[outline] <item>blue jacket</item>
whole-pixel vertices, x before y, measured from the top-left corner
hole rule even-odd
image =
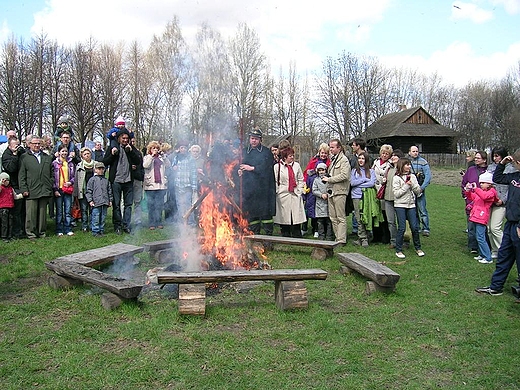
[[[419,177],[422,173],[424,176],[424,181],[421,186],[424,193],[425,188],[430,184],[431,178],[431,171],[428,163],[425,159],[419,156],[415,159],[409,156],[411,163],[412,172],[419,180]]]

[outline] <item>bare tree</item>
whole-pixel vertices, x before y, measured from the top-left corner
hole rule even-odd
[[[260,43],[257,34],[245,24],[241,24],[234,38],[230,41],[231,61],[233,84],[233,94],[235,115],[238,119],[241,137],[243,138],[243,130],[258,126],[262,127],[265,116],[263,116],[260,107],[265,85],[263,81],[265,80],[266,64],[266,60],[264,55],[260,50]]]

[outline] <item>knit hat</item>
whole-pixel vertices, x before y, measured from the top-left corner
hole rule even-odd
[[[58,123],[58,125],[64,123],[69,124],[69,120],[68,116],[64,115],[63,115],[59,118]]]
[[[479,176],[479,182],[482,183],[489,183],[493,184],[493,176],[491,172],[485,171],[487,172],[485,172]]]
[[[121,116],[120,116],[115,120],[114,124],[117,126],[118,125],[124,125],[126,124],[124,118]]]
[[[7,172],[3,172],[1,173],[0,174],[0,181],[5,179],[10,180],[10,178],[9,174],[5,173]]]
[[[327,170],[327,165],[325,163],[321,162],[316,165],[316,170],[322,169]]]

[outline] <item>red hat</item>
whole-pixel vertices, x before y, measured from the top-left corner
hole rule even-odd
[[[123,117],[121,116],[120,116],[114,121],[116,122],[114,122],[116,126],[119,125],[125,125],[125,121]]]

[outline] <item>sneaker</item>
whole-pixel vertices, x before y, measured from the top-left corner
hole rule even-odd
[[[479,252],[476,250],[471,250],[470,253],[472,254],[476,254]]]
[[[478,259],[479,263],[485,264],[489,264],[493,263],[493,260],[492,259],[488,260],[483,258],[479,260]]]
[[[497,259],[498,258],[498,254],[496,253],[492,253],[491,258],[493,259]]]
[[[63,233],[58,233],[57,236],[59,237],[63,236]]]
[[[479,261],[483,259],[483,257],[482,257],[479,255],[473,258],[478,261]]]
[[[419,257],[421,257],[425,256],[425,253],[421,250],[417,250],[416,252]]]
[[[361,246],[361,241],[359,240],[354,240],[356,241],[352,241],[352,244],[355,246]]]
[[[396,256],[401,259],[404,259],[406,256],[401,252],[396,252]]]
[[[503,291],[501,290],[495,290],[491,289],[488,285],[488,287],[484,287],[476,288],[475,291],[479,293],[484,293],[495,296],[499,296],[503,294]]]
[[[363,240],[362,239],[361,246],[366,248],[367,247],[369,246],[368,240]]]
[[[73,236],[74,234],[75,233],[71,231],[66,234],[69,236]]]
[[[317,232],[314,233],[314,238],[318,238],[319,237],[319,233]]]
[[[423,230],[422,233],[423,236],[428,237],[430,236],[430,231],[428,230]]]

